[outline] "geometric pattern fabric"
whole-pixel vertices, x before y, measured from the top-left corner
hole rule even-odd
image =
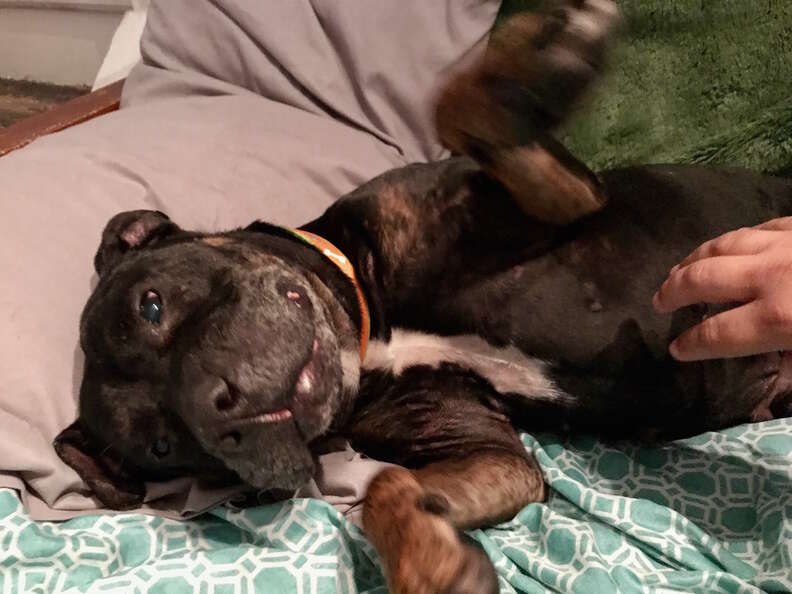
[[[522,436],[526,447],[534,451],[551,489],[547,503],[528,505],[511,521],[489,529],[469,532],[496,564],[503,593],[567,592],[578,594],[640,593],[727,593],[792,592],[792,420],[784,419],[709,433],[658,448],[639,448],[628,444],[610,445],[583,436],[564,442],[553,436]],[[194,520],[182,522],[138,514],[83,517],[60,523],[30,521],[13,490],[0,490],[0,593],[109,592],[167,594],[337,593],[386,592],[377,556],[360,531],[325,502],[301,499],[239,511],[221,507]]]

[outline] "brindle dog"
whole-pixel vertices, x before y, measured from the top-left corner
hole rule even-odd
[[[654,314],[650,298],[670,267],[703,241],[726,231],[792,212],[792,182],[741,171],[647,165],[594,174],[550,136],[601,70],[605,46],[619,15],[611,0],[575,0],[543,15],[520,15],[499,32],[486,56],[447,83],[438,101],[437,124],[443,142],[462,156],[438,163],[413,165],[386,173],[339,200],[320,218],[302,227],[340,247],[318,249],[288,230],[261,223],[227,233],[205,234],[183,231],[159,211],[120,213],[106,227],[95,261],[100,280],[81,317],[81,344],[86,356],[78,420],[58,437],[54,446],[107,507],[132,508],[142,501],[144,480],[187,474],[217,481],[242,480],[255,488],[292,490],[311,477],[317,442],[338,433],[367,455],[399,464],[377,475],[366,496],[363,526],[381,555],[393,593],[497,592],[495,572],[483,552],[461,540],[459,530],[494,524],[546,496],[541,472],[518,438],[517,429],[594,432],[607,437],[667,439],[790,412],[790,375],[786,358],[777,353],[734,360],[676,364],[667,353],[668,340],[702,318],[707,308],[690,307],[672,317]],[[371,343],[361,359],[369,322]]]

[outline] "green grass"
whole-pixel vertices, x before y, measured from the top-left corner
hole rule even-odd
[[[575,153],[597,169],[635,163],[711,163],[745,166],[765,172],[789,172],[792,168],[792,0],[619,0],[627,22],[621,42],[612,55],[610,70],[587,104],[564,131],[564,140]],[[501,17],[518,10],[530,9],[539,4],[537,0],[505,0]]]

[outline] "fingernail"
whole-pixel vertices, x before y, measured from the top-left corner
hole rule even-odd
[[[653,306],[656,311],[661,312],[659,293],[659,291],[654,294],[652,298],[652,302]]]
[[[673,358],[678,359],[680,355],[678,346],[677,341],[673,341],[669,346],[669,352]]]
[[[678,264],[674,266],[673,266],[670,271],[669,274],[670,275],[675,273],[680,267],[680,265]]]

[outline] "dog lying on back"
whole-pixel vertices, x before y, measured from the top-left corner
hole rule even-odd
[[[315,445],[327,435],[345,435],[359,452],[400,465],[383,471],[370,485],[365,501],[364,528],[383,559],[391,590],[399,593],[497,592],[495,571],[481,551],[462,542],[457,531],[499,522],[545,496],[542,474],[518,438],[518,430],[585,431],[613,438],[669,439],[749,421],[791,414],[792,368],[780,353],[738,359],[680,364],[667,355],[668,341],[710,312],[692,306],[670,317],[654,314],[650,298],[670,268],[703,241],[726,231],[792,213],[792,182],[741,171],[649,165],[594,174],[550,136],[601,70],[605,45],[619,16],[611,0],[577,0],[548,15],[518,15],[498,33],[487,56],[446,84],[437,106],[437,127],[443,142],[460,156],[442,162],[413,165],[385,173],[342,198],[316,220],[295,231],[257,222],[244,229],[210,234],[184,231],[158,211],[121,212],[107,224],[94,262],[100,281],[85,308],[80,327],[85,363],[78,420],[56,439],[55,448],[107,507],[126,510],[142,503],[144,480],[190,475],[217,482],[241,480],[258,489],[291,491],[312,477]]]

